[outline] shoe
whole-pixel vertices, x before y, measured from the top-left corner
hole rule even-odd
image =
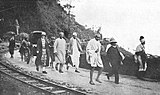
[[[39,68],[36,68],[37,71],[39,71]]]
[[[42,73],[47,74],[47,72],[46,71],[42,71]]]
[[[94,85],[96,84],[92,81],[88,82],[92,85]]]
[[[61,70],[59,70],[59,73],[63,73],[63,71]]]
[[[99,79],[96,79],[97,82],[102,83]]]
[[[108,80],[110,80],[110,78],[108,74],[106,74]]]
[[[75,72],[80,73],[78,70],[75,70]]]

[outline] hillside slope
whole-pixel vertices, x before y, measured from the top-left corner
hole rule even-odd
[[[85,27],[76,22],[74,17],[72,15],[69,20],[69,16],[66,11],[64,11],[63,7],[59,6],[61,5],[57,3],[57,0],[0,0],[1,4],[0,5],[1,15],[0,13],[0,18],[4,19],[4,20],[0,22],[0,26],[1,26],[0,30],[1,36],[6,32],[8,31],[12,31],[16,32],[16,24],[15,20],[17,19],[19,23],[20,27],[20,32],[24,32],[29,33],[35,30],[42,30],[46,32],[47,32],[48,35],[52,35],[57,36],[57,33],[61,31],[63,31],[64,32],[66,37],[70,39],[70,35],[69,34],[73,32],[77,32],[79,33],[79,37],[82,38],[89,39],[87,38],[93,37],[93,31],[92,31],[89,29],[85,29]]]

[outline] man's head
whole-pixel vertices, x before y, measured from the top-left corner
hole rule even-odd
[[[97,41],[100,40],[101,36],[100,34],[95,34],[95,38]]]
[[[52,35],[51,40],[55,40],[55,37],[53,36]]]
[[[73,34],[73,38],[76,38],[77,37],[77,33],[75,31]]]
[[[140,36],[140,39],[139,39],[142,45],[146,44],[145,43],[145,40],[143,36]]]
[[[118,45],[116,43],[118,42],[113,38],[110,39],[110,44],[114,46]]]
[[[64,33],[62,32],[59,33],[60,38],[63,38],[64,37]]]

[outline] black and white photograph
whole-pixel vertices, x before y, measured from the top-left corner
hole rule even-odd
[[[160,19],[160,0],[0,0],[0,95],[160,95]]]

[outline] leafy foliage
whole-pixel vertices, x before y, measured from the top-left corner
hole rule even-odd
[[[16,32],[16,23],[15,21],[17,18],[20,26],[20,32],[24,32],[29,33],[37,30],[44,31],[49,35],[58,36],[58,32],[62,31],[64,32],[66,37],[69,38],[70,38],[72,32],[78,32],[80,38],[90,39],[93,35],[94,34],[92,30],[86,29],[85,28],[85,27],[76,22],[74,16],[71,16],[69,20],[69,16],[67,13],[60,4],[56,3],[59,1],[57,0],[0,0],[1,4],[0,10],[6,10],[2,12],[1,11],[0,17],[5,19],[4,20],[0,22],[0,29],[1,37],[5,32],[9,31],[13,31]]]

